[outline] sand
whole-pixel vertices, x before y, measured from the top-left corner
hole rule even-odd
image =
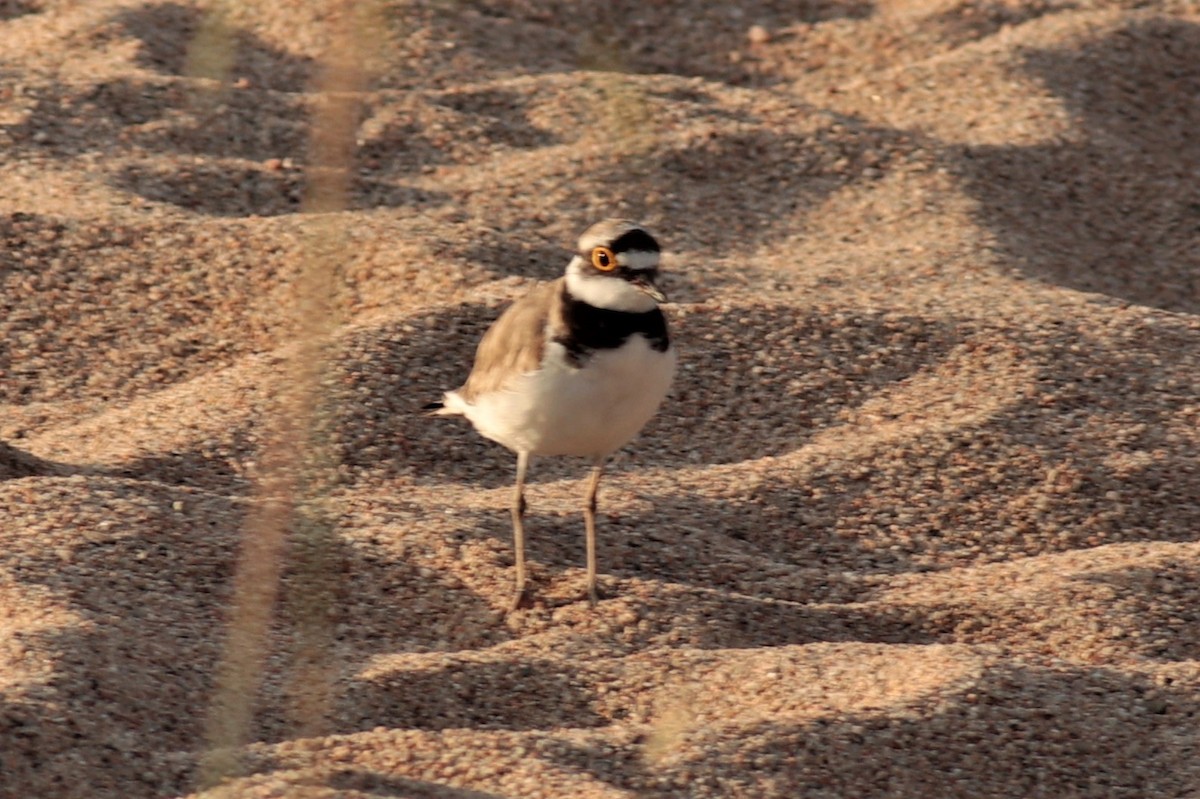
[[[309,131],[340,17],[316,2],[236,3],[222,30],[188,0],[0,0],[0,797],[286,796],[291,797],[1192,797],[1200,795],[1200,55],[1200,7],[1187,0],[909,0],[723,3],[383,2],[364,89],[339,95],[359,107],[346,209],[316,214],[306,192],[320,181]],[[612,463],[601,491],[599,562],[606,599],[593,611],[583,597],[582,462],[535,460],[527,523],[535,606],[506,613],[513,578],[508,509],[514,457],[455,420],[429,419],[419,409],[464,379],[476,339],[510,298],[559,273],[579,231],[611,214],[641,219],[661,238],[680,373],[661,413]],[[227,647],[242,589],[272,602],[262,649]],[[250,578],[240,555],[294,502],[288,545]],[[223,673],[243,653],[252,705],[222,706]],[[311,274],[326,275],[328,319],[312,298]],[[310,407],[299,392],[308,364],[321,385]]]

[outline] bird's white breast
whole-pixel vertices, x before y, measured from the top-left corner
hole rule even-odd
[[[540,455],[572,455],[601,460],[631,440],[653,416],[667,393],[674,374],[677,355],[672,347],[663,352],[654,350],[643,336],[635,333],[617,349],[593,351],[580,369],[569,364],[562,344],[548,343],[541,370],[518,377],[508,387],[477,398],[475,404],[461,409],[481,434],[514,450]]]

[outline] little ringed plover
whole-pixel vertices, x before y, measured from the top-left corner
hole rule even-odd
[[[437,415],[464,415],[480,434],[517,453],[516,481],[511,510],[514,538],[516,578],[512,609],[527,603],[523,516],[525,511],[524,484],[531,456],[581,456],[592,463],[584,507],[588,600],[597,603],[595,524],[597,490],[605,460],[637,434],[662,404],[674,374],[677,356],[669,338],[666,320],[658,305],[667,299],[655,284],[660,260],[660,245],[643,226],[627,220],[607,219],[591,226],[579,237],[577,249],[559,280],[541,284],[509,306],[480,340],[471,372],[462,387],[445,393],[442,403],[429,406]]]

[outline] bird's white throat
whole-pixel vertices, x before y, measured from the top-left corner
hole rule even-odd
[[[654,299],[634,285],[620,277],[603,275],[587,276],[580,273],[585,267],[578,259],[569,266],[566,275],[566,286],[572,296],[594,307],[617,311],[643,313],[654,309],[657,304]]]

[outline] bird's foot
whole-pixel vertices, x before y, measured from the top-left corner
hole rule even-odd
[[[594,609],[600,600],[608,598],[608,593],[600,588],[595,582],[590,582],[587,587],[587,598],[590,607]]]
[[[508,611],[513,612],[520,609],[526,609],[532,606],[533,602],[533,593],[528,584],[523,585],[518,585],[514,591],[512,598],[509,604]]]

